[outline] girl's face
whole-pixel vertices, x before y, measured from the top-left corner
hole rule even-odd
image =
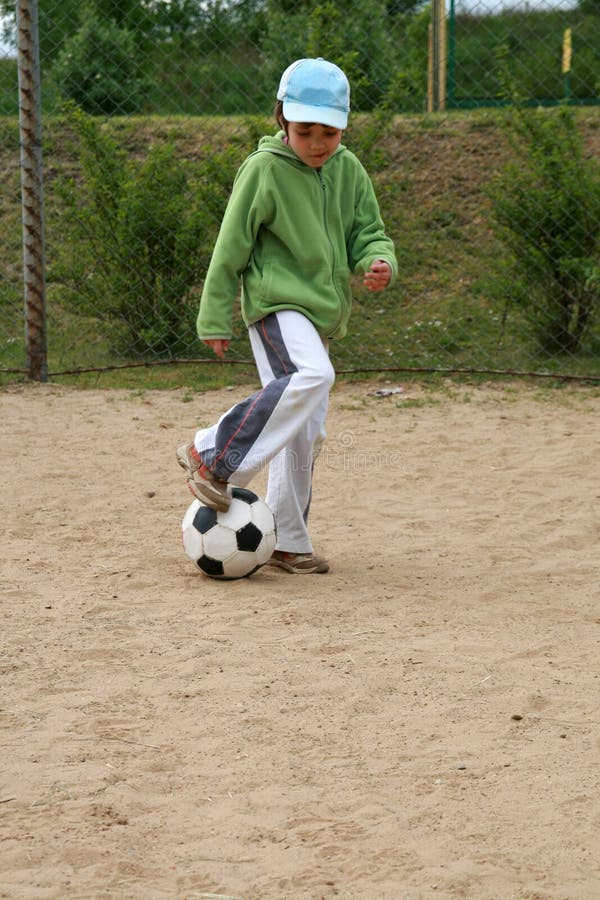
[[[333,154],[341,142],[342,130],[315,123],[299,123],[289,122],[287,132],[288,144],[305,164],[316,169],[320,168]]]

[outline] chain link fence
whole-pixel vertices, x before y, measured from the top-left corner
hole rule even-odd
[[[371,295],[357,282],[349,337],[331,347],[337,371],[430,371],[519,372],[600,380],[600,107],[600,0],[532,0],[526,4],[480,0],[398,0],[339,3],[287,0],[34,0],[0,0],[3,41],[0,51],[0,378],[47,377],[125,366],[171,365],[176,361],[213,361],[195,335],[195,320],[203,279],[235,172],[262,134],[276,131],[272,110],[280,73],[296,57],[323,56],[345,68],[352,86],[352,115],[344,141],[365,163],[375,184],[387,229],[396,245],[401,277],[386,293]],[[35,53],[41,68],[41,133],[23,128],[35,107]],[[229,359],[242,365],[250,356],[245,330],[239,320]],[[33,48],[27,44],[32,13],[39,37]],[[27,200],[39,190],[37,213]]]

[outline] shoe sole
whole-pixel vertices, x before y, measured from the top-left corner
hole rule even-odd
[[[187,484],[189,489],[193,496],[206,506],[218,512],[224,512],[229,509],[231,502],[231,497],[209,481],[201,478],[197,470],[193,471],[190,462],[186,445],[177,448],[176,457],[179,465],[187,473]]]
[[[305,568],[296,567],[287,563],[282,560],[275,560],[271,559],[266,564],[276,568],[280,568],[291,574],[323,574],[329,572],[329,565],[326,563],[319,563],[312,567],[303,567]]]

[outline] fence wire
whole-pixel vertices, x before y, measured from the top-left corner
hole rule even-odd
[[[277,130],[272,113],[280,73],[296,57],[323,56],[344,67],[352,86],[352,115],[344,141],[364,162],[374,181],[388,232],[395,241],[400,265],[399,280],[383,294],[369,295],[357,281],[349,337],[331,347],[338,371],[385,370],[519,372],[600,380],[600,170],[600,0],[534,0],[525,5],[489,0],[390,0],[347,3],[276,0],[38,0],[41,81],[45,254],[45,339],[48,375],[139,365],[168,365],[177,360],[213,361],[195,334],[195,319],[206,268],[236,170],[262,134]],[[32,375],[23,252],[23,176],[15,3],[0,0],[3,36],[0,52],[0,376],[4,380]],[[238,318],[230,359],[241,364],[250,357],[245,330]]]

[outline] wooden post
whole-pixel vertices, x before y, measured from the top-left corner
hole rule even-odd
[[[445,110],[446,104],[447,37],[446,16],[446,0],[432,0],[432,21],[429,28],[428,45],[428,75],[427,112]]]

